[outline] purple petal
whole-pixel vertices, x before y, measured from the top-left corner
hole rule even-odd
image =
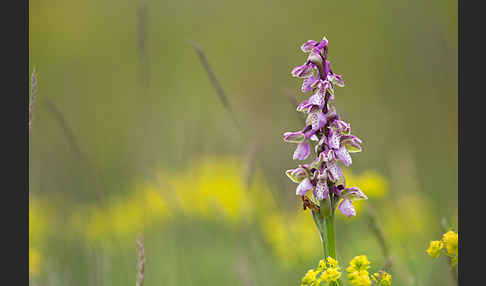
[[[348,136],[343,136],[341,139],[341,143],[346,146],[347,149],[349,153],[361,152],[362,149],[361,146],[362,141],[357,137],[353,135],[346,135]]]
[[[296,108],[298,112],[302,112],[306,110],[309,106],[313,106],[312,105],[309,101],[310,100],[304,100],[296,107],[298,108]]]
[[[318,84],[317,83],[318,91],[324,98],[326,94],[326,92],[330,87],[331,89],[331,84],[326,80],[320,80]]]
[[[341,168],[337,163],[336,161],[331,161],[326,163],[329,177],[329,179],[332,181],[336,183],[340,183],[343,179],[342,169]]]
[[[293,159],[296,160],[304,160],[309,156],[310,152],[310,148],[308,144],[304,141],[298,145],[293,155]]]
[[[323,50],[328,43],[328,40],[324,37],[323,36],[323,40],[319,42],[319,43],[314,49],[316,50],[323,51]]]
[[[307,124],[311,124],[312,128],[312,130],[316,131],[324,127],[327,121],[327,119],[324,114],[320,109],[309,114],[307,121],[310,122]]]
[[[331,82],[334,84],[335,84],[340,87],[344,87],[344,82],[342,76],[337,74],[332,74],[331,78]]]
[[[333,150],[328,148],[327,145],[324,145],[324,149],[320,154],[319,156],[322,156],[322,160],[325,162],[330,162],[336,159],[336,158],[335,154]]]
[[[345,146],[346,145],[341,145],[341,146],[337,151],[336,149],[335,153],[339,160],[341,160],[346,167],[348,167],[351,165],[352,161],[352,159],[348,151]]]
[[[306,78],[303,80],[302,89],[301,87],[302,92],[306,92],[311,91],[313,90],[313,86],[317,80],[317,78],[312,73],[311,77]]]
[[[335,120],[332,122],[332,126],[337,132],[345,134],[349,134],[351,130],[350,124],[341,120]]]
[[[352,203],[349,199],[343,199],[341,203],[339,204],[338,208],[340,212],[348,217],[355,216],[356,214],[356,212]]]
[[[352,187],[350,188],[346,188],[342,190],[340,195],[343,199],[347,199],[351,201],[360,200],[365,200],[369,198],[358,188],[356,187]]]
[[[327,184],[327,180],[318,180],[316,187],[314,191],[314,195],[318,200],[322,200],[328,197],[329,193],[329,188]]]
[[[324,108],[325,100],[325,94],[322,93],[318,91],[319,92],[317,92],[309,98],[309,102],[314,105],[319,107],[320,111],[321,110]]]
[[[314,187],[311,182],[309,178],[306,178],[297,186],[296,191],[296,195],[305,196],[306,193]]]
[[[288,132],[284,133],[284,141],[292,143],[300,143],[304,141],[305,140],[305,136],[303,132],[302,131],[298,131],[296,132]]]
[[[329,129],[329,133],[328,142],[329,147],[333,149],[339,149],[340,143],[340,134],[336,132],[331,129]]]
[[[310,62],[303,65],[295,67],[292,71],[291,74],[295,77],[305,78],[310,77],[313,73],[314,64],[310,63]]]
[[[306,53],[311,51],[313,47],[314,48],[318,43],[319,42],[312,40],[308,40],[306,43],[302,44],[301,49],[303,52],[307,52]]]
[[[286,174],[293,182],[298,183],[302,182],[307,176],[308,175],[305,169],[301,167],[297,167],[299,168],[287,170],[286,173]]]

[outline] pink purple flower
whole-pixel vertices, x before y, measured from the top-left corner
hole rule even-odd
[[[334,98],[334,86],[344,87],[344,82],[342,76],[332,71],[330,62],[327,58],[328,48],[328,41],[325,37],[320,41],[309,40],[300,46],[301,50],[309,55],[303,65],[295,67],[291,72],[294,77],[303,79],[301,90],[303,93],[310,92],[311,96],[300,103],[296,110],[307,114],[304,129],[297,131],[284,133],[284,141],[297,144],[293,156],[293,160],[306,160],[311,154],[311,144],[315,144],[315,155],[311,164],[303,164],[295,169],[287,170],[286,174],[293,182],[298,183],[296,194],[300,196],[312,195],[317,202],[336,197],[330,201],[335,203],[334,207],[349,217],[356,214],[352,201],[367,198],[361,190],[354,188],[345,188],[345,179],[343,175],[341,164],[348,168],[352,163],[351,153],[360,152],[362,141],[357,137],[351,134],[351,125],[341,119],[332,102]]]

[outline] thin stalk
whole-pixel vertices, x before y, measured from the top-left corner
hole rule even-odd
[[[324,220],[321,214],[312,210],[311,211],[312,217],[315,223],[318,230],[322,245],[324,256],[326,258],[329,256],[326,229],[323,225]]]
[[[325,217],[325,222],[326,232],[328,247],[329,256],[330,256],[335,259],[337,259],[336,256],[336,251],[335,234],[334,219],[335,217],[333,213],[331,216],[329,216]]]
[[[325,238],[325,245],[323,242],[323,247],[325,250],[325,260],[329,256],[337,260],[336,250],[335,231],[335,223],[334,225],[335,217],[335,207],[332,206],[335,205],[335,201],[333,204],[333,197],[329,197],[328,199],[322,200],[320,202],[320,206],[321,228],[323,229],[322,233],[324,234]],[[338,286],[342,284],[340,278],[336,282],[332,282],[330,286]]]

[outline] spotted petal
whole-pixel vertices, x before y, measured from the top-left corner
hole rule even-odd
[[[309,156],[310,152],[310,148],[308,144],[304,141],[298,145],[293,155],[293,159],[296,160],[304,160]]]
[[[328,144],[330,148],[335,149],[339,149],[340,145],[340,135],[339,133],[334,131],[331,128],[329,131]]]
[[[319,179],[317,183],[314,192],[314,196],[315,196],[317,200],[322,200],[328,197],[329,195],[329,188],[327,184],[327,180],[323,179]]]
[[[356,212],[351,200],[347,199],[343,199],[340,204],[339,203],[338,209],[341,213],[347,216],[348,218],[356,215]]]
[[[304,79],[303,82],[301,90],[305,93],[305,92],[312,91],[314,87],[314,85],[318,80],[314,75],[313,73],[310,77]]]
[[[344,121],[340,120],[334,120],[331,125],[332,128],[337,132],[348,136],[351,130],[350,124]]]
[[[352,161],[352,159],[348,151],[345,146],[346,145],[341,145],[339,149],[334,151],[338,159],[342,161],[345,166],[348,167],[351,165]]]
[[[338,184],[343,184],[344,186],[344,177],[342,172],[342,168],[338,165],[336,161],[331,161],[326,164],[329,177],[330,180]]]
[[[312,126],[312,130],[316,131],[324,127],[327,121],[327,119],[324,114],[321,110],[317,109],[309,114],[305,123]]]
[[[321,93],[319,88],[319,90],[316,93],[309,98],[309,102],[315,106],[317,106],[321,111],[324,107],[325,103],[325,94]]]
[[[296,195],[305,196],[306,193],[314,187],[309,178],[305,178],[297,187],[296,190]]]

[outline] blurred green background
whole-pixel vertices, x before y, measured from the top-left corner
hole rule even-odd
[[[301,81],[291,77],[290,70],[307,59],[298,47],[307,40],[329,38],[329,57],[334,71],[342,75],[347,86],[337,89],[335,103],[344,120],[351,123],[353,133],[363,139],[363,152],[353,155],[353,165],[347,172],[349,182],[360,187],[371,199],[360,205],[357,218],[339,218],[337,224],[338,258],[344,268],[353,256],[366,253],[377,271],[385,261],[379,244],[370,227],[368,211],[375,210],[393,256],[393,285],[452,285],[445,260],[429,258],[425,252],[429,241],[441,238],[443,217],[457,230],[458,151],[457,76],[457,1],[274,1],[199,1],[31,0],[30,5],[30,70],[36,69],[39,85],[30,144],[29,254],[31,285],[134,285],[136,277],[136,235],[142,232],[146,255],[145,285],[298,285],[306,270],[316,265],[321,256],[320,241],[309,214],[303,212],[295,194],[295,186],[283,173],[298,164],[291,158],[295,145],[282,142],[282,133],[301,128],[302,122],[288,96],[303,98],[300,92]],[[227,96],[241,129],[237,128],[217,95],[192,46],[192,41],[199,43]]]

